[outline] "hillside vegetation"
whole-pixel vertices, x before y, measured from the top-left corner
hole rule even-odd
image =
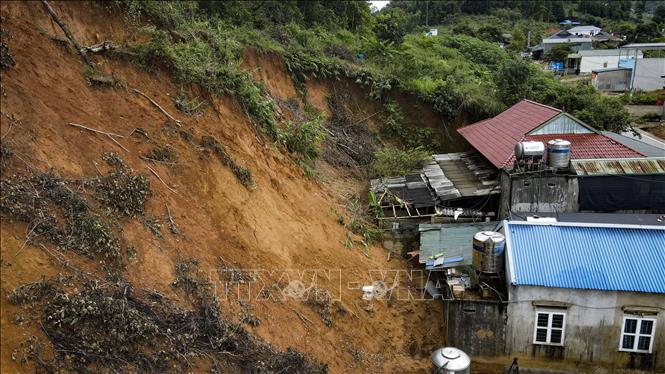
[[[561,83],[535,65],[513,54],[524,48],[527,31],[532,31],[532,46],[549,30],[557,26],[554,21],[567,15],[574,16],[627,33],[633,40],[642,41],[649,36],[633,34],[633,30],[660,20],[641,21],[649,14],[639,13],[630,30],[616,26],[618,20],[628,21],[636,10],[631,10],[629,1],[617,2],[614,13],[606,13],[582,2],[566,10],[560,1],[508,2],[500,7],[473,2],[433,2],[428,24],[441,24],[439,37],[425,37],[422,3],[394,1],[379,14],[371,14],[368,5],[361,2],[280,2],[264,1],[177,3],[128,1],[124,6],[130,19],[146,19],[153,25],[142,29],[151,39],[150,44],[135,46],[143,63],[162,58],[183,81],[198,83],[212,92],[234,93],[250,115],[273,137],[279,136],[272,120],[271,104],[261,97],[261,88],[253,85],[237,67],[242,49],[249,46],[283,56],[289,71],[302,92],[305,80],[348,78],[369,89],[368,97],[385,105],[384,121],[386,138],[427,138],[429,134],[403,130],[398,120],[401,109],[390,97],[390,92],[397,90],[413,94],[433,107],[448,124],[473,122],[495,114],[524,97],[565,109],[591,125],[601,129],[618,130],[627,124],[628,116],[618,99],[602,97],[587,86]],[[499,46],[505,33],[512,34],[506,50]]]

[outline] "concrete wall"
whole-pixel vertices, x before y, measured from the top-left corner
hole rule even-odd
[[[506,304],[489,300],[459,300],[444,300],[444,320],[447,327],[447,344],[461,349],[471,356],[495,356],[505,354]]]
[[[636,60],[635,75],[633,79],[633,88],[636,90],[651,91],[665,88],[665,77],[665,58],[645,58]]]
[[[593,87],[600,91],[626,91],[630,86],[631,70],[621,69],[622,70],[617,70],[597,72],[592,79],[592,83]]]
[[[501,178],[501,183],[502,193],[499,210],[499,217],[504,218],[508,216],[511,210],[516,213],[525,212],[574,212],[578,211],[578,198],[579,190],[576,178],[570,178],[563,176],[558,176],[534,177],[527,175],[514,175],[510,176],[502,171]]]
[[[429,223],[429,219],[403,219],[397,220],[381,220],[381,228],[383,229],[382,242],[382,246],[387,250],[397,255],[402,256],[406,255],[406,252],[416,250],[419,246],[420,234],[418,230],[418,225],[421,223]]]
[[[665,370],[665,308],[665,295],[624,292],[566,289],[524,286],[509,286],[509,303],[507,312],[506,343],[506,352],[521,352],[532,356],[573,361],[596,362],[613,368]],[[618,351],[621,328],[626,307],[650,307],[658,310],[655,336],[652,354],[641,354]],[[567,305],[564,347],[533,345],[534,324],[536,305],[553,302]]]

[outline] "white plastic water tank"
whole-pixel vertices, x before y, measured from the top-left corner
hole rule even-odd
[[[442,374],[470,374],[470,367],[471,361],[469,356],[465,352],[453,347],[443,347],[434,351],[432,355],[433,373]]]

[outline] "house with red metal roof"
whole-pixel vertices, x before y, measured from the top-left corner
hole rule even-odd
[[[539,141],[545,144],[549,141],[555,139],[563,139],[571,142],[571,159],[633,158],[638,157],[645,157],[642,153],[607,136],[566,112],[559,109],[529,100],[524,99],[496,116],[458,129],[459,133],[479,152],[498,169],[510,168],[515,159],[514,150],[516,143],[524,141]]]

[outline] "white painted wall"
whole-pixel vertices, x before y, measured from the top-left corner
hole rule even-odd
[[[606,68],[617,68],[619,61],[619,55],[609,55],[607,56],[584,56],[581,58],[580,69],[580,73],[590,73],[594,70]]]

